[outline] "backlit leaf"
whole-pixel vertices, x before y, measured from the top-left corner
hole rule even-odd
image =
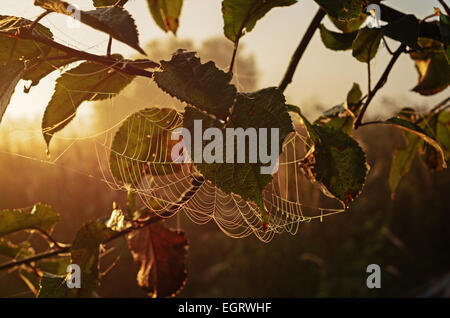
[[[24,63],[20,61],[16,61],[5,65],[0,65],[0,124],[4,114],[14,92],[17,85],[21,78],[24,71]]]
[[[382,33],[376,28],[365,28],[360,30],[359,30],[354,42],[353,43],[353,56],[361,62],[367,63],[375,57],[377,53],[380,42],[382,38]]]
[[[355,118],[352,112],[351,112],[346,108],[342,105],[338,105],[324,112],[314,123],[315,125],[324,126],[336,129],[344,132],[350,136],[353,130],[353,125]]]
[[[439,27],[441,36],[443,41],[446,54],[448,62],[450,63],[450,16],[446,15],[441,12],[440,15]]]
[[[232,76],[218,69],[212,61],[201,65],[200,59],[195,56],[195,52],[185,52],[180,50],[175,53],[170,61],[161,61],[162,71],[153,73],[155,81],[159,87],[172,96],[197,108],[214,115],[220,119],[225,120],[228,116],[236,95],[236,90],[235,86],[230,84]]]
[[[126,183],[135,184],[139,182],[144,174],[159,175],[167,175],[179,170],[181,164],[173,164],[171,157],[171,151],[174,144],[179,142],[171,140],[171,135],[173,130],[181,126],[182,122],[180,117],[175,110],[166,108],[162,109],[154,108],[149,108],[133,114],[124,122],[115,135],[111,148],[110,159],[110,168],[113,175],[116,179]]]
[[[31,208],[23,209],[12,209],[0,211],[0,236],[26,229],[38,229],[49,232],[53,229],[54,225],[59,221],[60,217],[58,213],[54,209],[47,205],[38,203]]]
[[[102,65],[90,62],[86,62],[70,70],[57,79],[54,93],[48,105],[44,114],[42,125],[43,135],[48,145],[52,137],[55,133],[61,130],[75,117],[78,107],[85,101],[95,101],[102,100],[113,97],[134,80],[134,76],[124,74]]]
[[[319,4],[322,9],[326,11],[328,15],[332,17],[341,21],[347,21],[356,19],[360,18],[361,13],[363,13],[365,8],[371,1],[363,0],[313,0]]]
[[[139,45],[138,32],[134,20],[126,10],[119,6],[112,7],[104,7],[89,11],[79,11],[79,18],[81,22],[97,30],[107,33],[115,39],[124,43],[135,49],[145,56],[145,53]],[[58,0],[35,0],[35,5],[39,6],[47,10],[57,12],[69,16],[76,17],[70,4],[64,1]]]
[[[31,246],[29,242],[23,242],[19,244],[15,244],[3,238],[0,238],[0,256],[4,256],[12,259],[19,260],[25,258],[30,257],[34,255],[34,250]]]
[[[389,178],[389,184],[391,192],[391,197],[394,198],[395,192],[402,177],[408,173],[418,150],[419,150],[422,145],[424,141],[416,135],[409,133],[404,133],[408,143],[406,147],[399,149],[395,150],[393,160],[391,166]]]
[[[338,200],[347,208],[350,202],[360,195],[364,185],[369,169],[364,152],[355,140],[345,133],[336,129],[324,126],[313,125],[303,116],[298,108],[291,107],[290,110],[299,114],[307,130],[313,145],[309,150],[304,159],[301,166],[305,173],[313,182],[317,182],[321,185],[323,193]]]
[[[443,48],[443,43],[429,39],[421,38],[419,40],[419,45],[425,50],[418,51],[410,54],[411,58],[415,61],[417,70],[419,74],[419,82],[412,90],[419,93],[422,95],[433,95],[442,91],[450,85],[450,66],[448,62],[446,54]]]
[[[184,287],[187,274],[185,264],[185,260],[188,247],[188,242],[185,233],[165,228],[161,223],[153,223],[140,230],[129,235],[128,240],[128,244],[132,254],[134,262],[138,265],[139,269],[137,276],[137,281],[140,287],[147,291],[150,296],[155,297],[165,297],[174,296]]]
[[[328,30],[322,23],[320,26],[320,33],[322,41],[327,48],[334,50],[347,50],[351,49],[354,39],[356,38],[357,32],[345,33],[341,33],[335,32]]]
[[[70,251],[71,253],[71,263],[79,265],[81,270],[81,288],[76,290],[78,296],[84,297],[88,297],[94,289],[99,286],[99,249],[100,245],[113,237],[117,232],[110,229],[101,221],[97,220],[86,224],[78,230]]]
[[[39,292],[36,298],[63,298],[74,297],[75,295],[74,289],[69,289],[66,284],[66,275],[56,275],[49,273],[44,273],[41,279]]]
[[[387,120],[386,122],[394,126],[404,130],[408,132],[418,136],[433,147],[439,154],[442,159],[442,165],[445,169],[446,166],[444,153],[438,142],[434,139],[435,137],[428,133],[420,127],[414,123],[410,121],[397,117],[394,117]]]
[[[360,84],[354,83],[350,91],[348,92],[346,100],[346,108],[350,111],[356,116],[359,112],[359,110],[361,106],[362,92],[359,85]]]
[[[4,34],[0,34],[0,65],[3,64],[14,61],[23,61],[38,57],[42,54],[46,54],[50,49],[50,47],[34,41],[19,39],[15,37],[18,33],[21,27],[25,27],[31,25],[32,21],[23,18],[11,16],[6,16],[0,15],[0,32]],[[33,30],[33,33],[48,38],[52,38],[53,36],[50,30],[38,23]]]
[[[262,138],[258,128],[267,128],[267,133],[265,143],[270,148],[272,138],[278,137],[279,147],[276,151],[279,155],[285,137],[293,130],[292,123],[288,113],[283,94],[276,88],[267,88],[253,93],[238,93],[230,120],[225,124],[206,115],[191,107],[187,107],[184,116],[183,126],[193,133],[194,129],[194,120],[202,120],[203,128],[216,127],[222,130],[225,137],[225,128],[241,128],[245,131],[249,128],[255,128],[258,140]],[[234,193],[239,195],[245,200],[253,201],[260,208],[264,221],[269,220],[262,199],[262,191],[271,181],[273,177],[269,174],[262,174],[260,167],[271,165],[261,163],[259,156],[255,163],[250,163],[249,156],[249,145],[247,140],[245,145],[237,145],[235,140],[234,151],[235,158],[234,163],[194,163],[204,177],[226,193]],[[237,149],[245,151],[245,163],[237,163],[236,157]],[[278,136],[271,136],[271,128],[278,128]],[[227,154],[225,138],[223,154]],[[193,156],[194,162],[198,161]]]
[[[31,87],[39,84],[40,80],[54,71],[58,69],[59,70],[69,65],[74,62],[79,61],[79,58],[75,57],[69,57],[61,51],[55,48],[51,48],[48,53],[39,56],[31,60],[27,63],[27,67],[22,76],[22,79],[31,81]]]

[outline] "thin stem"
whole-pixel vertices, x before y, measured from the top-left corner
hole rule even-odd
[[[387,50],[390,55],[393,55],[394,54],[392,50],[390,48],[384,36],[382,38],[383,43]]]
[[[386,68],[373,90],[368,96],[367,100],[362,107],[360,112],[355,122],[355,129],[358,129],[362,122],[362,120],[367,109],[377,92],[384,86],[393,67],[397,61],[400,55],[404,52],[406,48],[406,44],[401,44],[399,48],[395,52]]]
[[[50,11],[48,10],[44,12],[35,19],[29,27],[30,30],[33,30],[36,26],[44,17],[53,12],[54,11]]]
[[[450,9],[448,5],[446,4],[444,0],[438,0],[440,3],[444,8],[448,16],[449,14],[450,16]]]
[[[371,67],[370,60],[368,60],[367,63],[368,82],[368,96],[370,96],[372,92],[371,85]]]
[[[294,74],[301,59],[316,30],[319,26],[326,14],[325,11],[319,8],[316,14],[310,24],[292,57],[290,63],[282,80],[279,85],[279,89],[283,92],[292,81]]]
[[[234,44],[234,47],[232,56],[230,64],[229,71],[227,72],[232,73],[233,71],[234,65],[237,54],[237,52],[239,44],[239,39],[237,39]]]
[[[430,110],[430,112],[434,112],[438,110],[443,106],[449,102],[450,101],[450,97],[448,97],[441,102],[435,106]]]

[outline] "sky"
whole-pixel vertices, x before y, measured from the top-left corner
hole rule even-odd
[[[350,51],[342,52],[330,51],[324,47],[317,31],[298,68],[292,83],[285,92],[287,102],[298,105],[307,111],[316,104],[321,104],[327,108],[342,103],[353,82],[359,83],[364,92],[367,85],[366,66],[353,58]],[[265,18],[259,21],[253,31],[244,36],[242,40],[247,52],[255,55],[260,75],[259,84],[260,88],[278,85],[293,53],[317,9],[317,5],[311,0],[299,0],[297,4],[287,8],[277,8],[268,13]],[[380,117],[387,116],[406,106],[426,106],[430,108],[449,95],[449,89],[432,97],[423,97],[416,93],[410,91],[417,83],[417,75],[413,61],[404,54],[395,66],[387,84],[376,97],[367,114]],[[185,0],[177,36],[181,39],[191,39],[198,44],[207,38],[223,35],[223,25],[220,0]],[[76,29],[68,28],[67,17],[52,13],[41,21],[50,28],[59,42],[98,54],[104,54],[107,42],[107,36],[86,26]],[[55,80],[58,74],[52,73],[28,94],[24,93],[19,84],[3,120],[41,117],[52,94]],[[160,30],[153,21],[148,11],[146,0],[130,0],[125,7],[133,16],[140,31],[141,47],[153,39],[167,39],[173,36]],[[384,3],[407,13],[412,13],[421,18],[433,13],[433,6],[438,6],[438,0],[389,0]],[[33,5],[34,0],[2,0],[1,14],[20,16],[32,19],[39,15],[43,10]],[[391,57],[383,49],[372,63],[373,82],[377,81]],[[113,50],[127,56],[133,56],[136,52],[126,46],[114,41]],[[74,0],[70,2],[88,10],[93,9],[91,0]],[[89,107],[80,107],[80,115],[89,114]],[[330,22],[326,19],[325,24],[332,29]],[[397,43],[390,42],[392,47],[396,47]]]

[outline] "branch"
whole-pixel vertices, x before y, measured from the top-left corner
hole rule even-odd
[[[39,260],[44,259],[55,256],[59,256],[61,254],[66,254],[70,252],[71,244],[61,248],[58,248],[41,253],[28,258],[26,258],[19,260],[14,260],[10,262],[0,265],[0,271],[24,264],[28,264]],[[131,232],[135,230],[139,230],[147,225],[161,221],[163,217],[158,215],[156,215],[146,221],[139,224],[139,227],[131,226],[117,233],[103,243],[110,242]]]
[[[292,57],[289,65],[284,76],[284,77],[279,85],[279,90],[284,91],[288,85],[292,82],[293,76],[300,61],[317,28],[319,27],[321,21],[322,21],[326,14],[323,9],[319,8],[319,9],[310,24],[297,48]]]
[[[438,0],[440,3],[444,8],[448,16],[449,14],[450,16],[450,9],[448,5],[446,4],[444,0]]]
[[[33,30],[28,27],[24,27],[15,35],[0,31],[0,35],[5,36],[14,37],[19,39],[36,41],[66,53],[70,56],[80,58],[80,59],[95,62],[113,68],[118,71],[130,75],[141,76],[151,78],[153,77],[153,73],[137,67],[133,66],[132,63],[122,61],[118,61],[111,57],[97,55],[75,49],[72,48],[59,43],[49,38],[34,33]],[[159,67],[159,64],[149,61],[149,67]]]
[[[378,91],[384,86],[387,81],[389,75],[394,65],[397,61],[400,55],[404,52],[406,48],[406,44],[401,44],[399,48],[395,51],[391,59],[384,72],[371,93],[370,92],[366,101],[362,107],[360,112],[355,122],[355,127],[354,125],[355,131],[361,125],[363,117],[366,111],[372,100]]]

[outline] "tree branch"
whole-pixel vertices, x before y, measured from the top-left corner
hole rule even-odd
[[[450,9],[448,5],[446,4],[444,0],[438,0],[445,10],[448,16],[449,14],[450,16]]]
[[[205,179],[201,176],[194,176],[192,182],[190,190],[185,193],[180,200],[171,206],[163,213],[159,215],[153,215],[145,220],[134,220],[135,225],[133,225],[113,235],[107,240],[104,243],[110,242],[131,232],[142,229],[148,225],[159,222],[165,218],[172,216],[174,212],[176,212],[179,207],[191,199],[204,183]],[[41,253],[31,257],[19,260],[14,260],[10,262],[0,265],[0,271],[24,264],[28,264],[36,261],[54,256],[56,256],[70,252],[71,245],[66,245],[66,246]]]
[[[279,89],[283,92],[292,81],[294,74],[299,63],[318,26],[319,28],[320,23],[326,15],[325,11],[320,8],[319,9],[310,24],[297,48],[292,57],[290,63],[282,80],[279,85]]]
[[[397,61],[400,55],[404,52],[406,48],[406,44],[401,44],[399,48],[395,51],[391,59],[384,72],[377,83],[373,90],[368,96],[366,101],[362,107],[360,112],[355,122],[355,127],[354,125],[355,131],[361,125],[363,117],[366,111],[372,100],[378,91],[384,86],[387,81],[389,75],[394,65]]]

